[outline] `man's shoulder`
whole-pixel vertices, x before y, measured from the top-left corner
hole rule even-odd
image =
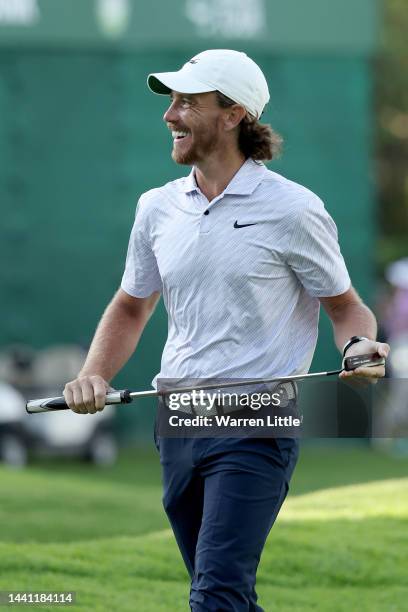
[[[177,195],[182,192],[188,179],[188,175],[168,182],[161,186],[153,188],[143,193],[140,197],[140,204],[144,206],[152,206],[160,204],[169,197]]]
[[[316,207],[324,206],[322,201],[318,195],[308,188],[301,184],[289,179],[278,173],[269,169],[266,169],[262,184],[263,188],[268,191],[270,190],[271,194],[275,196],[278,201],[285,205],[291,204],[296,207],[318,206]]]

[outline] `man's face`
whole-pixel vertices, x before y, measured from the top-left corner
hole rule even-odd
[[[192,165],[205,159],[221,146],[224,133],[223,124],[223,118],[224,110],[218,105],[215,92],[196,94],[184,94],[173,91],[170,95],[171,103],[163,118],[172,133],[173,143],[172,158],[177,164]]]

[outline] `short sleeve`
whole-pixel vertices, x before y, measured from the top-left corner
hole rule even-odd
[[[155,256],[150,245],[150,239],[147,224],[147,216],[143,213],[140,199],[136,209],[135,221],[130,236],[127,253],[125,268],[121,283],[121,288],[127,293],[133,296],[142,298],[150,296],[153,292],[162,291],[162,283]]]
[[[339,248],[337,229],[333,220],[326,210],[321,200],[317,197],[307,203],[299,212],[296,218],[286,252],[286,260],[308,293],[314,297],[329,297],[342,294],[350,288],[351,282],[344,260]]]

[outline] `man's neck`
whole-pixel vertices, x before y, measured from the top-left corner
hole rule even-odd
[[[229,156],[225,156],[224,159],[210,157],[204,162],[195,163],[195,179],[200,190],[210,202],[223,192],[234,176],[245,162],[245,157],[239,152]]]

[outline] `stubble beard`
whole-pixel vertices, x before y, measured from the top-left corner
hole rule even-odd
[[[219,140],[215,125],[214,129],[203,132],[196,137],[197,142],[192,144],[186,151],[182,151],[178,150],[176,145],[173,145],[172,158],[178,165],[193,165],[207,158],[217,148]]]

